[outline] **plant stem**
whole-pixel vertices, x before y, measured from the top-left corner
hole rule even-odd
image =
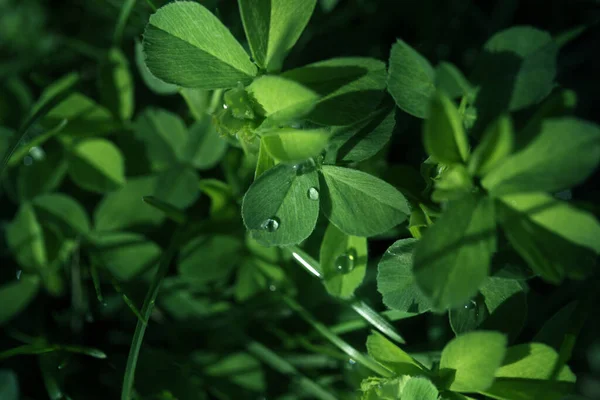
[[[337,398],[327,391],[315,382],[304,376],[292,365],[287,361],[260,343],[255,341],[250,341],[246,346],[248,352],[265,363],[275,370],[294,379],[295,381],[316,399],[325,400],[334,400]]]
[[[119,46],[121,42],[126,23],[132,11],[135,4],[135,0],[125,0],[121,8],[116,27],[115,28],[113,39],[113,46]]]
[[[353,298],[348,304],[366,321],[378,330],[393,340],[401,344],[405,344],[406,342],[393,326],[383,317],[360,299]],[[323,279],[321,268],[318,262],[301,249],[296,246],[291,246],[289,250],[296,262],[302,266],[316,278]]]
[[[384,377],[392,377],[393,373],[367,356],[360,352],[336,335],[323,324],[319,322],[306,310],[302,306],[289,296],[283,295],[281,297],[287,305],[295,311],[308,323],[324,337],[354,360],[360,363],[374,372]]]
[[[156,301],[160,288],[162,282],[168,271],[171,261],[177,250],[183,232],[183,228],[179,227],[175,234],[174,234],[168,247],[161,258],[157,273],[153,279],[144,301],[143,307],[141,312],[143,320],[138,320],[132,341],[125,371],[122,391],[121,400],[131,400],[133,390],[135,375],[135,371],[145,332]]]

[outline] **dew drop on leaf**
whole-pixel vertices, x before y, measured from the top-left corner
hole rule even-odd
[[[347,252],[337,257],[335,261],[336,268],[340,273],[345,274],[349,273],[353,270],[355,266],[356,256],[356,251],[353,249],[349,249]]]
[[[269,291],[274,292],[278,289],[277,288],[274,284],[270,284],[269,287]]]
[[[319,199],[319,192],[317,188],[311,187],[308,191],[308,198],[311,200],[315,201]]]
[[[18,269],[20,270],[17,270],[16,275],[16,279],[19,280],[20,280],[22,274],[22,270]]]
[[[470,310],[475,309],[477,305],[477,302],[474,300],[469,300],[466,304],[465,302],[464,308]]]
[[[30,155],[24,157],[23,162],[25,166],[29,166],[33,164],[34,160]]]
[[[266,220],[261,224],[261,228],[269,232],[273,232],[277,231],[280,225],[280,221],[275,217],[273,217]]]

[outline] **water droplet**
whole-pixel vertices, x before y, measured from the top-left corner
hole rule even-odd
[[[17,270],[16,275],[16,279],[19,280],[20,280],[22,274],[22,270]]]
[[[68,362],[66,361],[62,361],[64,362],[59,363],[57,367],[60,370],[64,369],[67,366]]]
[[[356,363],[357,362],[353,359],[349,359],[348,362],[350,365],[355,365]]]
[[[46,155],[44,151],[41,147],[37,146],[33,147],[29,149],[29,154],[34,160],[39,161],[44,159]]]
[[[92,314],[93,313],[88,312],[85,317],[85,319],[88,323],[92,323],[94,322],[94,318]]]
[[[269,285],[269,289],[271,292],[275,292],[277,289],[277,288],[274,284],[270,284],[272,285]]]
[[[311,200],[315,201],[319,199],[319,191],[315,187],[311,187],[308,191],[308,198]]]
[[[223,103],[223,109],[228,109],[228,108],[227,104]]]
[[[465,309],[471,310],[476,308],[477,306],[477,302],[474,300],[469,300],[464,306]]]
[[[33,164],[34,160],[33,157],[32,157],[28,155],[24,157],[23,162],[25,166],[29,166]]]
[[[310,159],[302,163],[296,164],[292,167],[296,172],[297,177],[298,176],[303,175],[313,171],[316,169],[316,164],[314,160]]]
[[[278,218],[274,217],[273,217],[266,220],[261,224],[261,228],[269,232],[273,232],[277,231],[280,225],[280,222]]]
[[[347,252],[337,257],[335,261],[335,264],[338,271],[343,274],[346,274],[350,272],[354,269],[356,260],[356,251],[353,249],[349,249]]]

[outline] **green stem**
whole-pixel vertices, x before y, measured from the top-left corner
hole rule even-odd
[[[334,396],[312,380],[302,375],[293,365],[260,343],[255,341],[250,341],[246,347],[249,353],[253,355],[272,368],[293,379],[313,398],[324,400],[334,400],[337,398]]]
[[[289,296],[281,295],[282,298],[287,305],[295,311],[308,323],[325,338],[345,353],[352,359],[380,375],[388,378],[393,376],[392,372],[357,350],[335,334],[326,326],[318,321],[306,310],[302,306]]]
[[[121,8],[116,27],[115,28],[113,39],[113,46],[119,46],[122,40],[124,30],[128,19],[132,11],[135,4],[135,0],[125,0]]]
[[[401,344],[405,344],[406,342],[393,326],[383,317],[360,299],[353,298],[348,304],[352,307],[353,310],[372,326],[393,340]],[[318,262],[297,246],[292,246],[287,248],[291,253],[295,261],[303,267],[315,277],[319,279],[323,279],[322,271]]]
[[[157,298],[161,284],[167,274],[171,260],[174,256],[180,243],[183,230],[180,226],[178,231],[174,234],[168,247],[164,253],[161,260],[156,274],[152,281],[143,304],[142,313],[142,321],[138,320],[132,341],[125,371],[121,396],[121,400],[131,400],[132,398],[136,368],[145,332]]]

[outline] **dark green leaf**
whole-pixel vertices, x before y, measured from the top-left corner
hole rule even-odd
[[[431,299],[433,307],[437,309],[444,309],[462,306],[475,295],[489,273],[491,258],[496,248],[496,229],[493,202],[486,198],[473,195],[468,195],[459,200],[449,203],[446,210],[433,226],[428,229],[416,247],[414,255],[414,272],[416,281],[423,292]]]
[[[14,372],[10,370],[2,369],[0,372],[0,398],[4,400],[20,400],[18,377]]]
[[[322,167],[322,172],[325,184],[322,195],[323,199],[323,210],[325,214],[334,225],[347,234],[355,236],[373,236],[384,232],[394,227],[405,220],[410,211],[408,203],[403,195],[385,181],[363,172],[355,170],[327,165]]]
[[[268,246],[297,244],[307,238],[313,231],[319,214],[319,180],[316,170],[304,171],[302,165],[293,166],[280,164],[264,173],[253,183],[245,194],[242,206],[242,214],[245,225],[251,232],[253,237],[262,244]]]
[[[514,133],[511,118],[507,115],[501,115],[498,119],[488,126],[484,133],[481,141],[469,159],[469,172],[473,175],[484,176],[500,163],[506,159],[511,154],[514,144]]]
[[[470,83],[456,66],[447,62],[442,62],[435,68],[435,86],[446,93],[449,97],[454,98],[461,96],[468,96],[472,94],[473,89]]]
[[[129,63],[122,51],[117,48],[113,48],[108,51],[106,59],[101,64],[99,68],[99,82],[100,95],[103,103],[113,114],[118,119],[125,121],[131,119],[134,111],[134,86],[132,77],[129,68]]]
[[[223,24],[201,4],[189,0],[166,4],[151,16],[144,35],[143,46],[146,57],[145,62],[152,74],[163,81],[185,87],[207,89],[214,89],[235,87],[240,82],[248,84],[257,73],[257,69],[243,48]]]
[[[135,45],[135,61],[139,72],[142,79],[148,88],[154,93],[162,95],[168,95],[177,93],[179,89],[178,86],[162,81],[153,75],[145,64],[144,57],[143,47],[142,43],[136,40]]]
[[[183,153],[186,160],[189,160],[194,167],[201,170],[208,169],[215,167],[224,155],[227,149],[227,143],[224,138],[220,136],[215,127],[211,122],[210,118],[207,116],[192,125],[189,130],[188,140]]]
[[[40,279],[36,276],[23,275],[19,280],[0,286],[0,302],[2,306],[0,309],[0,326],[5,324],[24,310],[35,297],[40,286]],[[0,394],[2,394],[3,390],[1,379],[0,380]]]
[[[74,199],[64,194],[57,193],[47,194],[36,197],[32,202],[33,207],[42,223],[50,223],[56,225],[60,230],[62,235],[69,238],[75,238],[81,235],[85,236],[90,230],[90,223],[89,218],[84,208]]]

